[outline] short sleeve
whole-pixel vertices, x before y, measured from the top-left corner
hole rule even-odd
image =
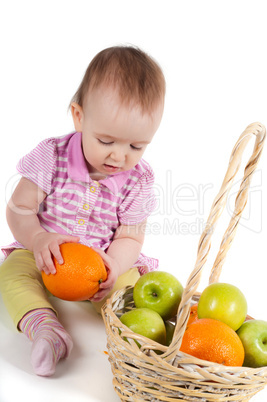
[[[154,191],[154,174],[151,168],[148,168],[141,176],[136,183],[131,189],[126,196],[119,208],[118,215],[120,223],[126,225],[135,225],[143,221],[152,213],[156,206],[156,201]]]
[[[24,177],[32,181],[39,187],[48,195],[51,191],[51,186],[56,167],[56,162],[57,154],[55,140],[52,138],[43,141],[35,148],[29,153],[22,158],[19,162],[17,166],[17,171]]]

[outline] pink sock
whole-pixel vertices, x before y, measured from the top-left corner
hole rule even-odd
[[[53,311],[49,309],[37,309],[29,312],[23,317],[19,324],[20,329],[33,343],[31,357],[31,361],[35,374],[42,376],[50,376],[54,374],[57,362],[62,358],[67,358],[71,351],[73,344],[72,340],[70,336],[59,322]]]

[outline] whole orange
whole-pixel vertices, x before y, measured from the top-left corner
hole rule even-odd
[[[106,280],[107,276],[106,268],[102,259],[98,253],[89,247],[79,243],[64,243],[60,245],[60,249],[64,262],[60,265],[54,257],[53,259],[57,273],[46,275],[42,270],[42,275],[43,281],[47,289],[55,296],[61,299],[71,301],[76,301],[87,300],[95,294],[99,289],[100,283]]]
[[[192,323],[186,330],[184,334],[180,350],[185,353],[189,354],[198,358],[221,364],[228,366],[242,366],[244,359],[244,348],[240,339],[234,330],[226,324],[220,321],[212,319],[199,319]]]

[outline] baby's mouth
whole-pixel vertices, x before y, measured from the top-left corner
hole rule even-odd
[[[113,166],[115,165],[104,164],[104,169],[109,172],[116,172],[120,170],[121,168],[122,167]]]

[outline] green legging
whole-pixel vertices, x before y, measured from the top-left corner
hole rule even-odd
[[[0,290],[5,305],[17,329],[20,321],[25,314],[32,310],[40,308],[50,308],[57,314],[49,299],[49,294],[43,284],[41,273],[37,268],[34,257],[32,252],[23,249],[19,249],[13,251],[2,264],[0,267]],[[133,286],[140,276],[137,267],[131,269],[119,277],[112,291],[105,299],[97,303],[92,303],[97,312],[101,313],[101,308],[107,298],[115,291],[129,285]]]

